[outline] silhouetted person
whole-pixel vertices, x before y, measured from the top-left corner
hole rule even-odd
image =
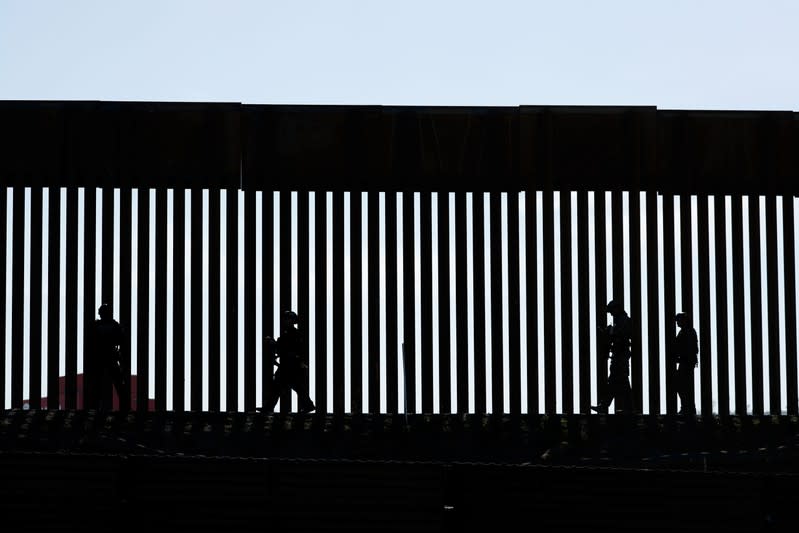
[[[120,403],[120,410],[128,410],[130,396],[125,378],[122,371],[121,348],[123,340],[123,329],[119,323],[113,319],[111,307],[107,303],[103,303],[98,309],[99,319],[94,321],[91,338],[86,340],[90,341],[89,360],[85,362],[85,376],[88,380],[86,407],[110,411],[113,407],[111,386],[115,387]]]
[[[617,412],[623,411],[629,413],[632,408],[632,393],[629,381],[629,362],[631,354],[632,321],[623,308],[620,302],[613,300],[607,304],[606,310],[612,317],[613,323],[605,328],[598,327],[598,346],[603,364],[607,357],[611,360],[606,389],[599,400],[599,404],[590,408],[599,413],[606,414],[611,403],[615,400]]]
[[[272,363],[277,366],[271,396],[267,404],[263,407],[263,411],[273,411],[276,404],[281,394],[292,389],[298,394],[299,402],[299,412],[305,413],[315,410],[315,406],[308,394],[308,365],[307,354],[304,350],[300,333],[296,326],[298,322],[298,315],[291,311],[285,311],[281,317],[281,331],[280,336],[277,340],[267,337],[267,349],[271,357]],[[279,363],[275,360],[279,358]]]
[[[678,364],[674,377],[675,390],[679,396],[681,404],[680,414],[691,415],[696,414],[694,395],[694,369],[698,364],[697,354],[699,350],[697,334],[691,323],[690,315],[686,313],[678,313],[674,318],[680,330],[673,342],[671,356],[673,360],[672,364]]]

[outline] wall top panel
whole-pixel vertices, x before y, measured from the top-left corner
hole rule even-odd
[[[202,186],[236,187],[240,182],[240,104],[165,103],[133,102],[18,102],[0,101],[0,176],[5,184],[41,185],[152,186],[166,185],[183,187]]]
[[[274,190],[522,190],[533,189],[608,190],[616,189],[698,193],[729,192],[796,193],[799,183],[799,114],[793,112],[660,110],[644,106],[411,107],[388,106],[301,106],[210,103],[0,101],[0,180],[5,184],[46,185],[216,187]]]

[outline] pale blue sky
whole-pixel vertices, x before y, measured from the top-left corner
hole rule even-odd
[[[646,2],[630,0],[536,2],[532,1],[405,0],[401,2],[294,0],[289,2],[181,0],[139,0],[135,2],[0,0],[0,99],[61,99],[185,101],[225,101],[258,103],[444,105],[656,105],[661,108],[799,110],[799,69],[795,68],[799,46],[799,3],[789,0],[761,2],[735,0]]]

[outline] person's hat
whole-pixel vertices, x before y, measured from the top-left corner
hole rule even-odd
[[[610,300],[612,301],[609,301],[606,307],[606,312],[611,313],[618,310],[622,310],[623,307],[622,307],[621,303],[615,300]]]
[[[681,318],[689,319],[689,313],[685,312],[680,312],[675,315],[675,321],[678,322],[679,322]]]
[[[98,313],[100,317],[109,316],[111,315],[111,308],[109,304],[107,303],[102,303],[98,309]]]
[[[295,312],[291,311],[285,311],[283,314],[283,319],[290,324],[297,324],[298,322],[298,316]]]

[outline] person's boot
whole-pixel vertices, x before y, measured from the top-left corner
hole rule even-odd
[[[308,413],[313,411],[316,409],[314,404],[313,402],[309,400],[308,403],[301,405],[299,411],[301,413]]]
[[[599,405],[595,406],[591,406],[590,409],[597,412],[599,414],[608,414],[608,410],[607,406]]]

